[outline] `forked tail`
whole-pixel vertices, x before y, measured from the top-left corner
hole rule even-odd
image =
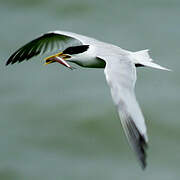
[[[155,63],[153,63],[153,61],[150,57],[148,51],[150,50],[146,49],[148,50],[143,50],[135,52],[131,52],[133,53],[131,54],[134,62],[135,64],[139,64],[145,66],[154,68],[164,70],[171,71],[171,70],[161,66]]]

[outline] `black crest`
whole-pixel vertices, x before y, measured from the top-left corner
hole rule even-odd
[[[69,54],[70,55],[82,53],[88,50],[89,46],[90,45],[81,45],[79,46],[75,46],[69,47],[62,52],[65,54]]]

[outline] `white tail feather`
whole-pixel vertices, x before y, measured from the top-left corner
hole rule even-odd
[[[145,66],[154,68],[164,70],[171,71],[171,70],[161,66],[155,63],[151,62],[143,61],[145,62],[141,62],[141,64]]]
[[[132,53],[132,57],[133,61],[135,64],[139,64],[150,67],[163,70],[171,71],[171,70],[161,66],[157,64],[152,62],[153,61],[150,57],[148,52],[149,50],[147,49],[145,50],[143,50],[135,52]]]

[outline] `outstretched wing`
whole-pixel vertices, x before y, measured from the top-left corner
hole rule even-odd
[[[131,146],[135,152],[140,162],[143,169],[146,167],[146,152],[145,152],[147,145],[148,138],[147,137],[146,131],[146,127],[142,113],[136,99],[134,92],[134,88],[136,80],[136,70],[134,64],[127,58],[121,59],[119,58],[116,57],[107,59],[106,62],[105,75],[108,83],[110,87],[113,100],[118,110],[118,114],[119,114],[122,125],[129,142]]]
[[[47,33],[46,33],[39,37],[31,41],[25,45],[23,46],[10,56],[10,57],[6,63],[6,65],[11,64],[13,64],[17,62],[21,62],[25,60],[28,60],[33,57],[44,53],[48,50],[58,49],[63,50],[68,47],[71,46],[83,45],[83,39],[85,39],[85,37],[74,33],[59,31],[52,31]]]

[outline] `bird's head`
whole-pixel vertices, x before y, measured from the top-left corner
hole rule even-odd
[[[82,45],[80,46],[75,46],[69,47],[62,52],[56,54],[48,57],[46,58],[45,59],[46,63],[44,64],[46,65],[56,62],[57,62],[71,69],[73,69],[73,67],[68,64],[67,61],[76,62],[76,61],[81,55],[83,53],[87,51],[89,47],[89,45]]]

